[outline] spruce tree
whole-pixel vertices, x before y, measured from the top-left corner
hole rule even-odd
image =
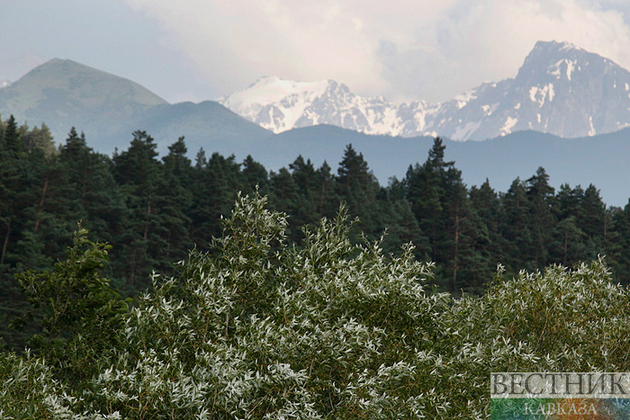
[[[495,264],[504,261],[505,253],[505,240],[501,234],[500,229],[500,224],[503,217],[503,210],[498,193],[491,187],[488,179],[479,187],[472,186],[469,193],[471,204],[476,211],[488,231],[489,241],[486,246],[482,248],[481,252],[490,256],[491,263]]]
[[[446,227],[446,219],[444,206],[446,193],[445,189],[447,181],[446,176],[448,170],[454,167],[454,162],[448,162],[444,160],[445,154],[445,147],[441,138],[437,137],[428,154],[428,158],[423,165],[416,164],[408,169],[404,182],[407,192],[407,198],[410,202],[422,231],[429,239],[431,249],[429,257],[434,262],[445,262],[448,258],[448,251],[445,251],[443,246],[446,241],[445,235]]]
[[[534,175],[526,181],[526,186],[527,196],[529,200],[531,216],[530,221],[530,231],[532,235],[532,239],[531,250],[534,267],[541,268],[548,264],[548,245],[551,239],[551,234],[556,223],[556,219],[552,212],[554,206],[555,194],[554,188],[549,185],[549,176],[543,168],[539,167]]]
[[[380,187],[374,175],[369,169],[368,164],[364,159],[362,153],[357,153],[350,143],[345,149],[343,158],[338,167],[338,173],[335,179],[336,191],[340,198],[347,203],[347,207],[350,214],[357,217],[361,220],[361,229],[370,237],[379,237],[383,228],[382,223],[379,219],[378,208],[376,200]]]
[[[300,198],[297,209],[297,212],[292,219],[288,219],[290,223],[294,223],[301,226],[317,224],[322,215],[317,211],[318,195],[318,178],[317,173],[310,159],[304,160],[300,154],[289,166],[293,180],[298,189]]]
[[[144,131],[135,131],[129,149],[113,156],[114,174],[117,183],[122,187],[126,200],[127,213],[125,217],[124,231],[119,241],[121,250],[119,257],[113,262],[117,269],[125,270],[128,286],[132,290],[143,290],[149,283],[149,275],[158,262],[157,254],[163,249],[167,249],[167,243],[160,235],[160,217],[158,205],[159,196],[162,192],[159,178],[160,164],[157,158],[158,154],[153,138]]]
[[[79,135],[73,127],[70,131],[64,145],[60,147],[59,159],[68,183],[66,194],[67,200],[71,203],[72,213],[72,222],[81,221],[83,226],[91,232],[95,239],[112,243],[122,235],[123,225],[126,214],[125,197],[122,190],[117,183],[112,172],[112,161],[108,156],[96,152],[88,145],[84,134]],[[114,258],[117,253],[113,252]]]
[[[304,197],[299,191],[298,187],[289,171],[283,167],[276,173],[272,171],[270,175],[270,190],[271,188],[270,202],[271,206],[276,210],[287,214],[289,223],[286,236],[294,242],[298,242],[302,239],[301,230],[303,224],[300,215],[300,210],[302,205],[302,201]]]
[[[512,183],[508,191],[501,196],[501,204],[504,211],[500,229],[506,241],[506,256],[505,261],[503,261],[509,273],[516,273],[523,268],[534,270],[538,267],[532,261],[532,255],[535,253],[533,249],[533,234],[531,230],[531,208],[528,200],[524,182],[517,178]]]
[[[190,228],[191,220],[189,216],[193,198],[189,185],[192,175],[191,161],[186,157],[187,149],[184,138],[180,137],[176,142],[169,147],[169,153],[162,159],[164,163],[161,167],[160,180],[162,191],[159,202],[161,218],[161,227],[162,234],[168,246],[161,255],[159,267],[164,267],[167,273],[172,273],[172,263],[184,259],[192,245],[190,237]]]
[[[269,176],[264,166],[253,159],[249,154],[243,162],[241,172],[242,178],[241,182],[242,186],[241,190],[245,193],[250,193],[254,192],[258,189],[259,193],[266,194],[269,192]]]
[[[338,211],[341,199],[337,193],[335,187],[335,179],[331,168],[325,160],[319,169],[317,169],[315,175],[316,181],[314,194],[316,206],[316,212],[321,216],[330,219],[334,218]]]
[[[199,153],[197,157],[191,189],[193,199],[190,214],[191,219],[190,232],[191,241],[200,249],[207,249],[213,237],[217,237],[222,233],[221,217],[228,214],[238,191],[242,189],[240,166],[233,155],[226,158],[215,151],[209,160],[205,158],[205,153]]]

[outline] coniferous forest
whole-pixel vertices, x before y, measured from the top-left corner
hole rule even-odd
[[[496,192],[489,182],[473,187],[465,185],[455,162],[445,161],[445,148],[438,137],[424,162],[411,163],[403,180],[392,178],[387,186],[379,185],[360,152],[348,145],[335,170],[326,162],[318,168],[302,155],[277,172],[269,171],[250,156],[240,163],[233,157],[199,151],[191,162],[183,137],[169,146],[167,155],[159,158],[153,137],[141,130],[133,133],[128,149],[107,157],[89,148],[87,139],[73,128],[57,150],[45,125],[41,128],[18,127],[12,116],[0,126],[0,272],[4,325],[26,305],[13,276],[17,272],[50,268],[63,257],[78,223],[90,232],[91,239],[113,245],[106,274],[123,296],[134,296],[148,287],[153,270],[168,275],[174,274],[174,263],[185,258],[191,248],[207,250],[212,238],[222,235],[221,218],[229,214],[238,192],[249,193],[256,191],[268,197],[270,209],[286,213],[288,241],[299,247],[303,243],[303,226],[316,224],[323,217],[333,219],[343,204],[350,217],[359,219],[352,234],[355,241],[362,235],[373,241],[384,235],[383,248],[386,253],[398,253],[402,244],[414,242],[416,260],[435,263],[434,284],[440,291],[482,293],[500,262],[511,276],[523,269],[533,271],[555,263],[567,266],[604,256],[616,282],[630,284],[630,206],[623,209],[606,207],[595,185],[586,187],[563,185],[555,192],[543,167],[526,180],[515,179],[507,192]]]
[[[318,168],[302,155],[277,172],[269,171],[251,156],[239,163],[234,157],[200,151],[190,160],[184,137],[175,141],[161,158],[150,133],[134,131],[128,148],[108,156],[95,152],[74,128],[57,148],[44,124],[41,128],[19,127],[12,117],[0,124],[0,321],[4,350],[0,365],[2,378],[13,378],[28,389],[6,387],[0,397],[44,419],[43,413],[97,413],[84,418],[155,418],[259,418],[395,418],[419,416],[480,418],[487,414],[486,385],[488,369],[586,369],[595,365],[610,370],[625,368],[623,341],[597,342],[627,330],[628,295],[624,286],[630,282],[630,208],[607,207],[595,186],[562,186],[556,192],[542,167],[527,180],[515,179],[507,192],[496,192],[489,183],[467,187],[455,162],[446,161],[443,143],[438,137],[424,162],[411,162],[404,179],[391,179],[387,186],[379,185],[359,151],[348,145],[335,170],[326,162]],[[42,397],[21,401],[24,392]],[[20,355],[26,345],[36,353]]]

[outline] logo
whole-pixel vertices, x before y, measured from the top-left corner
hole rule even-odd
[[[503,372],[491,374],[490,392],[491,396],[491,420],[519,420],[554,420],[569,419],[573,420],[590,419],[605,420],[630,419],[630,373],[611,373],[593,372],[587,373],[565,372],[554,373],[546,372]]]

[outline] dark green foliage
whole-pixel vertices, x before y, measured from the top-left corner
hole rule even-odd
[[[301,248],[286,242],[286,215],[266,209],[266,197],[238,195],[232,214],[224,220],[224,234],[213,242],[210,252],[192,250],[175,277],[154,276],[151,290],[143,294],[130,311],[97,272],[106,259],[107,246],[90,242],[85,231],[78,230],[66,261],[58,263],[52,272],[20,274],[32,301],[43,309],[44,334],[33,342],[39,344],[39,354],[0,353],[0,416],[11,418],[135,419],[244,418],[351,419],[477,419],[489,417],[490,372],[624,372],[630,368],[627,352],[630,341],[630,292],[614,282],[602,260],[579,264],[571,269],[555,265],[532,273],[522,272],[514,278],[506,278],[500,267],[484,296],[456,296],[428,291],[434,265],[415,261],[412,246],[403,246],[398,256],[384,254],[379,241],[353,243],[346,211],[307,229]]]
[[[531,257],[535,268],[543,268],[548,263],[548,244],[551,239],[551,233],[556,221],[552,213],[555,197],[553,188],[548,185],[549,177],[544,168],[538,168],[536,174],[526,181],[527,198],[530,204],[530,229],[532,242],[531,245]]]
[[[337,177],[335,179],[335,186],[336,192],[340,199],[347,203],[347,207],[350,214],[359,218],[360,222],[360,229],[370,238],[375,239],[379,237],[383,229],[378,209],[377,198],[380,188],[374,175],[369,169],[368,164],[364,159],[362,154],[355,151],[351,144],[345,149],[343,158],[339,165]]]
[[[26,306],[13,275],[16,271],[50,269],[55,261],[61,258],[78,220],[91,232],[91,239],[115,244],[105,273],[125,296],[133,296],[149,287],[153,269],[170,276],[177,271],[173,263],[185,259],[189,249],[209,250],[213,238],[223,234],[221,218],[228,215],[239,191],[267,194],[270,208],[287,214],[286,242],[301,248],[305,239],[304,226],[317,224],[322,217],[334,218],[343,202],[350,217],[359,219],[350,237],[358,243],[363,235],[372,240],[383,238],[383,250],[398,256],[402,243],[413,242],[416,259],[436,264],[433,279],[439,290],[483,294],[498,262],[504,264],[508,273],[515,274],[522,269],[537,270],[553,262],[569,266],[604,254],[616,280],[630,283],[630,210],[606,207],[595,185],[585,188],[563,185],[557,192],[550,186],[548,173],[542,168],[524,182],[517,178],[507,192],[497,194],[488,181],[478,187],[465,185],[455,162],[449,161],[443,140],[436,138],[425,162],[411,164],[403,180],[392,179],[386,187],[378,184],[361,153],[348,144],[337,169],[332,168],[325,162],[317,169],[308,158],[300,156],[280,170],[269,172],[250,155],[242,162],[215,152],[208,158],[202,148],[192,163],[183,136],[173,143],[164,157],[158,157],[156,142],[146,131],[136,131],[127,150],[116,152],[112,158],[92,151],[83,135],[73,129],[57,151],[50,150],[50,137],[45,124],[40,128],[19,127],[11,117],[0,125],[0,320],[3,339],[15,348],[22,348],[24,334],[6,329],[12,318],[24,313]]]
[[[417,163],[409,168],[403,183],[406,193],[406,197],[411,204],[414,213],[422,231],[428,238],[430,247],[428,259],[432,261],[446,261],[448,251],[444,249],[446,228],[445,206],[446,194],[447,171],[453,167],[454,162],[444,162],[444,148],[441,139],[436,138],[427,160],[423,165]]]
[[[202,150],[198,156],[194,171],[194,176],[190,186],[193,198],[190,214],[191,219],[190,234],[191,241],[198,247],[206,250],[212,238],[220,235],[222,228],[220,220],[221,216],[228,215],[236,194],[241,189],[240,174],[240,165],[235,162],[234,155],[226,158],[218,153],[213,153],[210,159],[206,161],[205,154]]]
[[[503,210],[503,219],[501,222],[501,230],[506,240],[506,257],[503,262],[510,273],[515,273],[524,268],[534,270],[537,268],[532,260],[532,246],[533,241],[531,229],[530,204],[527,197],[525,185],[518,177],[512,184],[507,192],[502,196]]]
[[[470,195],[471,205],[476,211],[487,231],[488,241],[484,243],[479,244],[479,251],[482,255],[489,256],[492,264],[498,261],[505,261],[505,249],[506,241],[502,233],[500,224],[503,217],[503,211],[502,202],[499,196],[490,185],[487,179],[480,187],[473,186],[470,190]],[[487,272],[479,278],[487,279],[490,273]]]
[[[108,252],[110,245],[93,243],[87,239],[88,231],[79,227],[74,237],[73,246],[67,249],[67,260],[56,263],[52,271],[18,273],[16,277],[30,302],[35,308],[35,319],[41,320],[41,326],[35,329],[41,332],[30,338],[28,345],[43,356],[66,380],[79,382],[92,375],[96,368],[95,364],[103,351],[116,346],[118,338],[117,331],[122,327],[123,319],[122,315],[127,311],[127,305],[109,285],[109,281],[100,274],[102,267],[108,260]]]
[[[268,178],[268,174],[263,165],[257,162],[249,154],[243,162],[242,172],[243,184],[242,191],[246,193],[253,192],[257,190],[264,194],[269,194]]]
[[[117,267],[122,271],[122,266],[127,267],[126,277],[128,282],[127,288],[133,291],[141,290],[148,286],[149,276],[154,268],[166,273],[172,272],[172,261],[185,255],[186,250],[192,246],[188,236],[190,219],[187,213],[192,204],[191,192],[184,186],[192,175],[189,161],[185,156],[186,148],[182,137],[169,148],[169,154],[164,158],[165,163],[161,164],[157,158],[156,145],[152,137],[143,131],[136,131],[128,150],[114,156],[114,175],[117,182],[121,186],[126,197],[126,214],[120,253],[116,261]]]
[[[323,216],[318,208],[318,204],[326,199],[320,198],[322,187],[321,185],[322,181],[318,177],[314,166],[309,159],[305,161],[302,156],[298,156],[294,162],[289,165],[291,176],[294,181],[300,196],[297,205],[296,213],[288,213],[294,215],[289,221],[291,225],[302,226],[311,225],[316,223]]]
[[[193,173],[189,160],[186,156],[187,149],[182,136],[178,141],[169,147],[169,153],[163,158],[164,164],[161,169],[163,193],[161,203],[162,224],[161,229],[166,238],[166,253],[160,258],[167,263],[184,259],[192,245],[189,236],[189,231],[191,220],[188,214],[193,200],[191,191],[186,186],[192,181]],[[169,265],[162,263],[158,265],[165,273],[170,273]]]

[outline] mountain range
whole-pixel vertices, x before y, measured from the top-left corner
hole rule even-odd
[[[69,60],[53,59],[32,70],[18,80],[0,90],[0,114],[6,118],[12,113],[19,122],[28,122],[31,126],[45,123],[50,129],[55,139],[62,141],[73,126],[84,133],[97,150],[107,153],[128,146],[132,132],[139,129],[145,130],[157,139],[163,139],[162,143],[174,141],[181,135],[185,135],[192,150],[196,150],[210,142],[236,146],[244,139],[259,140],[268,137],[270,133],[262,127],[247,121],[214,101],[205,101],[197,104],[190,102],[171,104],[135,82]],[[241,151],[226,147],[220,152],[229,153]],[[167,148],[162,144],[162,151]]]
[[[428,105],[420,101],[396,105],[379,98],[365,98],[352,94],[346,86],[334,82],[298,83],[270,77],[259,80],[251,89],[221,99],[226,106],[214,101],[170,103],[134,82],[69,60],[54,59],[34,69],[18,80],[0,88],[0,114],[4,120],[11,114],[31,126],[47,123],[58,143],[62,143],[72,126],[84,132],[90,146],[104,154],[128,147],[134,130],[145,130],[154,137],[161,154],[180,136],[184,136],[191,157],[203,146],[207,156],[215,151],[241,160],[250,154],[268,169],[276,171],[301,155],[319,165],[326,161],[334,168],[342,157],[344,148],[350,143],[364,155],[374,173],[383,185],[392,176],[403,177],[409,165],[425,161],[435,133],[446,137],[446,158],[455,161],[468,185],[481,185],[487,178],[495,189],[505,192],[516,177],[527,179],[542,165],[550,175],[552,186],[596,184],[608,205],[624,206],[630,196],[630,167],[625,159],[630,153],[630,128],[621,129],[630,123],[628,87],[630,83],[628,72],[606,59],[565,43],[537,43],[514,79],[485,84],[444,104]],[[271,117],[268,124],[249,121],[225,106]],[[406,114],[414,117],[396,126],[398,131],[390,131],[392,121],[403,121]],[[483,141],[455,141],[491,137],[498,132],[493,138]]]
[[[362,97],[351,92],[347,86],[331,80],[309,83],[289,81],[274,77],[263,77],[246,89],[219,99],[220,103],[247,119],[276,133],[296,128],[322,124],[329,124],[370,134],[409,137],[428,135],[440,135],[455,140],[484,140],[523,130],[534,130],[570,138],[613,132],[630,125],[630,73],[610,60],[567,43],[541,41],[537,43],[514,78],[492,83],[485,83],[444,103],[429,104],[421,100],[404,103],[387,102],[383,97]]]

